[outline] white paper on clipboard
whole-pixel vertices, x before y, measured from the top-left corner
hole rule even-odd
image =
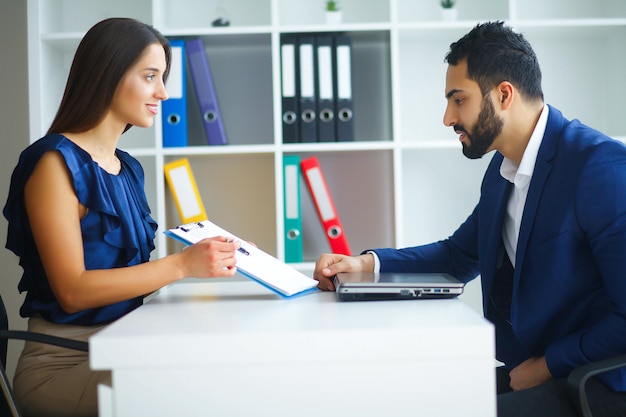
[[[165,234],[188,245],[194,244],[206,238],[218,236],[228,237],[241,242],[241,246],[236,253],[236,267],[244,276],[257,282],[281,296],[287,298],[306,294],[317,291],[318,281],[308,277],[299,271],[253,245],[209,221],[206,220],[183,225],[167,230]]]

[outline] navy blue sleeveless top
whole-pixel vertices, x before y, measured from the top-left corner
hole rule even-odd
[[[89,325],[108,323],[124,315],[142,304],[142,296],[110,305],[69,314],[62,309],[52,292],[34,241],[25,209],[23,190],[37,163],[46,151],[58,151],[63,157],[71,175],[75,192],[80,203],[88,209],[87,214],[81,221],[85,266],[87,270],[106,269],[136,265],[148,261],[152,250],[157,224],[151,217],[144,189],[144,172],[138,161],[127,153],[117,149],[116,154],[121,162],[121,172],[117,175],[109,174],[94,161],[89,154],[63,135],[53,134],[44,137],[33,143],[21,153],[18,164],[12,174],[9,193],[3,213],[8,221],[8,231],[6,247],[18,256],[24,272],[18,286],[20,292],[28,292],[19,313],[24,317],[39,315],[50,322]]]

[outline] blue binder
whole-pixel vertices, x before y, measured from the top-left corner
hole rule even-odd
[[[290,263],[302,262],[303,256],[302,222],[301,215],[300,182],[300,157],[297,155],[283,155],[283,181],[284,185],[283,189],[284,201],[284,232],[285,262]]]
[[[222,116],[219,109],[216,92],[204,46],[202,39],[186,40],[186,47],[190,70],[190,72],[193,82],[199,107],[201,112],[203,125],[207,138],[208,145],[223,145],[227,144],[227,138],[223,122]]]
[[[169,77],[166,84],[166,88],[169,98],[162,102],[162,125],[163,147],[180,147],[187,146],[188,142],[187,129],[187,123],[186,82],[185,51],[185,45],[183,40],[171,40],[172,57]]]

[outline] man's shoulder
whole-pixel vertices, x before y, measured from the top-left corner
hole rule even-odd
[[[568,119],[556,108],[550,107],[549,119],[544,140],[548,142],[554,141],[557,148],[557,154],[568,153],[568,152],[590,154],[602,153],[606,152],[611,153],[626,154],[626,145],[622,142],[613,138],[601,131],[584,123],[584,122],[578,119]]]

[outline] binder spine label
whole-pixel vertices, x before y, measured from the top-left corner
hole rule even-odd
[[[192,181],[185,166],[179,166],[181,167],[174,168],[169,172],[173,187],[176,191],[177,197],[180,203],[180,207],[183,218],[191,218],[199,215],[202,213],[202,209],[198,203]]]
[[[339,99],[352,100],[351,70],[350,47],[346,46],[337,46],[337,59],[339,71],[337,76],[338,96]]]
[[[287,44],[281,46],[282,63],[281,61],[282,81],[282,93],[283,97],[295,98],[296,94],[296,82],[294,62],[295,62],[295,53],[293,44]]]
[[[285,168],[285,190],[294,190],[295,192],[286,193],[285,206],[285,216],[289,219],[299,219],[299,193],[297,192],[299,185],[298,169],[296,165],[287,165]]]
[[[322,176],[320,169],[318,167],[309,169],[307,174],[310,182],[310,186],[314,195],[315,195],[318,208],[321,219],[325,222],[331,220],[335,217],[335,213],[334,208],[327,193],[325,182]]]

